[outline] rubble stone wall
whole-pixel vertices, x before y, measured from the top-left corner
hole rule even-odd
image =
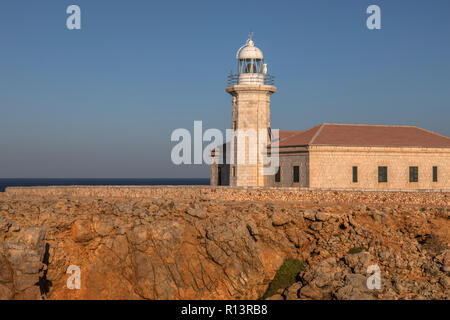
[[[279,201],[313,203],[394,203],[406,205],[413,205],[450,206],[450,190],[423,190],[419,191],[403,190],[396,191],[384,190],[336,190],[297,188],[240,188],[196,186],[90,186],[75,186],[71,187],[10,187],[5,190],[5,195],[10,197],[21,196],[73,196],[106,198],[110,197],[131,198],[167,198],[191,200],[197,199],[210,200],[253,201]]]

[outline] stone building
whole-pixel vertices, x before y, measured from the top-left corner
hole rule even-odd
[[[211,185],[327,188],[364,189],[450,189],[450,138],[418,127],[410,126],[347,124],[332,124],[324,123],[303,131],[279,131],[279,136],[276,140],[271,136],[270,113],[270,95],[277,91],[273,84],[273,78],[267,74],[267,66],[264,62],[262,51],[249,39],[245,45],[239,49],[236,57],[238,61],[238,75],[229,75],[229,84],[225,90],[232,96],[232,130],[237,132],[232,141],[213,151],[214,161],[211,166]],[[262,148],[267,148],[260,140],[267,138],[257,134],[256,140],[250,141],[240,138],[239,129],[246,130],[265,131],[269,141],[278,142],[278,147],[272,147],[272,152],[277,151],[279,155],[279,164],[275,174],[268,175],[263,172],[265,166],[261,158]],[[242,164],[235,160],[241,155],[245,155],[245,159],[252,160]]]

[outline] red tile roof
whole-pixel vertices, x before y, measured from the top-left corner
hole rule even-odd
[[[281,147],[295,146],[318,145],[357,146],[375,146],[398,147],[450,147],[450,138],[415,126],[368,125],[352,124],[332,124],[324,123],[304,131],[280,131],[279,136],[280,136],[279,145]]]

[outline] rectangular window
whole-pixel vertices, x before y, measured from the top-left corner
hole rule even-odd
[[[294,183],[298,183],[299,181],[299,166],[293,166],[293,181]]]
[[[234,167],[232,167],[232,177],[235,177],[236,175],[236,168]]]
[[[236,130],[237,124],[236,126],[236,121],[233,121],[232,124],[232,130]]]
[[[409,181],[412,182],[418,182],[418,167],[416,166],[410,166],[409,169]]]
[[[279,167],[278,166],[277,171],[275,175],[275,182],[280,182],[281,180],[281,168]]]
[[[387,182],[387,166],[379,166],[378,169],[378,182]]]
[[[353,183],[357,183],[358,181],[358,168],[357,166],[353,166],[352,169],[353,177],[352,179]]]
[[[433,166],[433,182],[437,182],[438,180],[438,168],[437,166]]]

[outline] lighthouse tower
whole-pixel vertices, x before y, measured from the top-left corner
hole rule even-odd
[[[251,34],[245,45],[240,48],[236,55],[238,66],[238,71],[236,75],[230,74],[226,90],[232,97],[232,123],[231,128],[235,133],[230,148],[229,155],[232,159],[229,169],[229,185],[234,186],[265,186],[267,177],[263,173],[263,160],[261,154],[266,150],[261,150],[271,137],[270,110],[270,97],[276,90],[272,76],[267,74],[267,66],[264,62],[263,52],[255,46]]]

